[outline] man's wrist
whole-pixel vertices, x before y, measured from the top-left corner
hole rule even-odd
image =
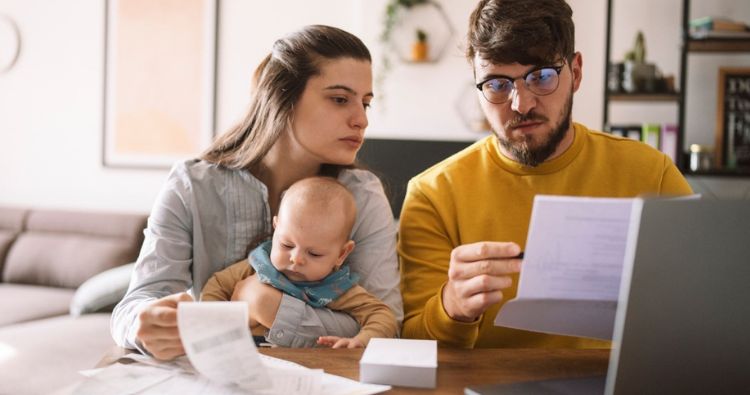
[[[455,302],[455,298],[451,293],[451,288],[447,282],[443,288],[442,287],[441,304],[443,309],[445,313],[450,319],[461,322],[466,323],[471,323],[476,321],[482,316],[471,317],[458,313],[460,309],[456,306]]]

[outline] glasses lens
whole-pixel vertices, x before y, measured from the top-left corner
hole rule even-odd
[[[527,75],[526,80],[527,87],[534,93],[540,95],[544,95],[549,94],[555,91],[559,82],[559,77],[557,71],[553,68],[542,68]]]
[[[511,80],[504,78],[496,78],[488,81],[481,87],[484,95],[487,100],[493,103],[500,103],[508,100],[512,93],[514,87]]]

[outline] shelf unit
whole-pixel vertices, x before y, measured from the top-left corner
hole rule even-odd
[[[705,176],[734,177],[750,177],[750,169],[712,169],[708,171],[691,172],[688,164],[689,159],[685,154],[685,140],[686,104],[688,69],[688,56],[692,53],[750,53],[750,38],[713,38],[699,39],[691,37],[689,28],[690,14],[690,0],[682,0],[682,33],[680,51],[680,71],[679,86],[676,93],[631,93],[609,92],[607,81],[611,58],[612,20],[613,0],[607,0],[605,67],[603,122],[605,126],[609,123],[609,106],[611,102],[641,102],[645,104],[652,102],[674,102],[678,108],[677,131],[677,144],[676,165],[685,174]]]

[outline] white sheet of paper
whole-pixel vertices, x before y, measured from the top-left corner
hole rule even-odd
[[[540,195],[535,197],[527,241],[525,255],[520,276],[517,297],[507,302],[495,318],[496,325],[549,333],[606,339],[611,339],[632,208],[634,199],[569,197]]]
[[[88,378],[72,392],[77,395],[102,394],[157,394],[162,395],[219,394],[234,395],[247,394],[314,395],[318,394],[335,395],[368,395],[390,390],[390,386],[363,384],[353,380],[325,373],[319,369],[309,369],[293,362],[259,354],[246,328],[247,316],[246,304],[238,302],[226,302],[194,303],[186,302],[178,305],[178,323],[183,341],[188,355],[171,361],[158,361],[151,357],[138,354],[127,354],[119,360],[126,363],[116,363],[104,368],[88,370],[80,372]],[[268,381],[261,389],[235,385],[237,380],[253,385],[255,376]],[[227,364],[236,364],[226,369]]]
[[[518,297],[540,299],[617,300],[633,199],[561,197],[557,196],[536,196],[534,203],[519,286]]]
[[[257,350],[248,330],[248,319],[247,304],[242,302],[183,302],[178,304],[178,325],[182,341],[188,358],[197,371],[215,382],[225,384],[236,384],[246,389],[255,390],[271,388],[272,382],[260,359]]]
[[[120,395],[135,394],[166,381],[179,373],[177,372],[150,366],[138,365],[134,365],[114,364],[102,369],[87,372],[94,374],[84,381],[73,390],[72,395],[96,395],[103,394]]]

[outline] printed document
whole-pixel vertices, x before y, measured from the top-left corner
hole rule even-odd
[[[299,364],[259,354],[249,333],[247,305],[243,302],[183,302],[178,305],[178,323],[181,336],[187,355],[171,361],[159,361],[147,356],[136,354],[127,355],[114,364],[103,368],[80,372],[88,378],[73,390],[74,395],[112,394],[157,394],[161,395],[214,394],[238,395],[243,394],[281,394],[285,395],[320,394],[332,395],[343,394],[373,394],[389,390],[390,386],[364,384],[345,378],[324,373],[322,369],[309,369]]]
[[[597,198],[550,196],[539,195],[535,197],[516,298],[507,302],[501,309],[495,319],[495,325],[548,333],[604,339],[611,339],[633,203],[633,198]]]

